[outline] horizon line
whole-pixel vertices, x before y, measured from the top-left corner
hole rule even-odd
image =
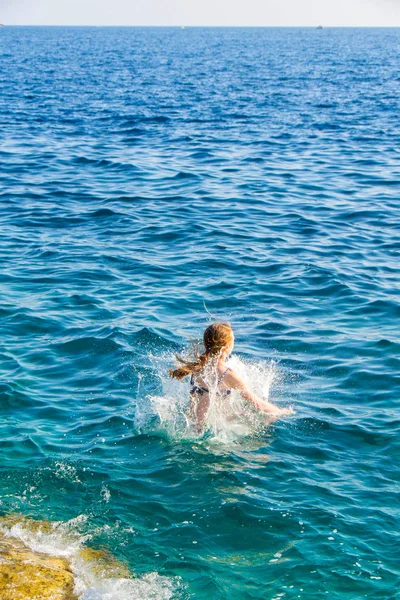
[[[185,25],[181,24],[169,25],[137,25],[115,24],[111,25],[103,24],[32,24],[14,23],[8,24],[0,22],[1,27],[85,27],[108,28],[116,27],[121,28],[176,28],[180,29],[199,28],[252,28],[256,29],[281,28],[298,28],[321,29],[319,28],[328,29],[348,28],[357,29],[400,29],[400,25],[322,25],[324,24],[316,25]]]

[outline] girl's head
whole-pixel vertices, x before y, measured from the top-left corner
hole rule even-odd
[[[170,375],[175,378],[180,379],[188,375],[201,372],[209,361],[218,358],[224,358],[232,352],[234,345],[234,336],[232,328],[229,323],[214,323],[205,330],[203,337],[203,341],[205,350],[203,353],[195,352],[194,360],[186,360],[178,356],[177,358],[181,366],[174,370],[169,371]]]
[[[215,356],[227,355],[232,352],[234,344],[234,336],[230,324],[222,323],[214,323],[205,330],[203,337],[203,341],[206,353]]]

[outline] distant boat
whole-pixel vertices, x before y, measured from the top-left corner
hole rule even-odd
[[[323,29],[323,27],[324,26],[320,25],[316,28],[319,29]]]
[[[181,26],[181,29],[184,30],[186,28],[183,26]]]

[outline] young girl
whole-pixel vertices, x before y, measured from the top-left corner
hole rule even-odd
[[[192,361],[177,356],[180,366],[174,370],[169,370],[170,376],[180,380],[186,376],[191,375],[191,412],[195,420],[197,430],[203,430],[210,404],[210,391],[205,379],[206,374],[208,380],[215,380],[215,394],[222,399],[231,394],[232,390],[237,390],[244,400],[248,401],[258,410],[269,415],[272,421],[281,416],[287,416],[294,413],[293,409],[281,409],[275,405],[258,397],[249,390],[239,375],[227,366],[225,361],[232,351],[234,346],[234,335],[230,325],[223,323],[214,323],[205,330],[203,340],[205,351],[200,354],[196,353]]]

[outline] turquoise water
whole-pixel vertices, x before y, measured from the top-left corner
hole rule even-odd
[[[399,599],[399,314],[399,51],[400,30],[45,28],[5,28],[0,31],[1,80],[0,410],[0,508],[3,514],[13,512],[64,523],[70,534],[113,553],[138,577],[135,584],[99,581],[82,588],[83,600],[177,599],[238,600]],[[267,429],[254,419],[241,423],[221,419],[198,439],[189,431],[184,418],[188,384],[168,381],[166,373],[175,352],[186,348],[189,338],[199,338],[212,317],[232,322],[237,340],[232,362],[247,375],[250,385],[281,406],[295,405],[296,415]],[[54,551],[55,541],[49,537],[45,542]]]

